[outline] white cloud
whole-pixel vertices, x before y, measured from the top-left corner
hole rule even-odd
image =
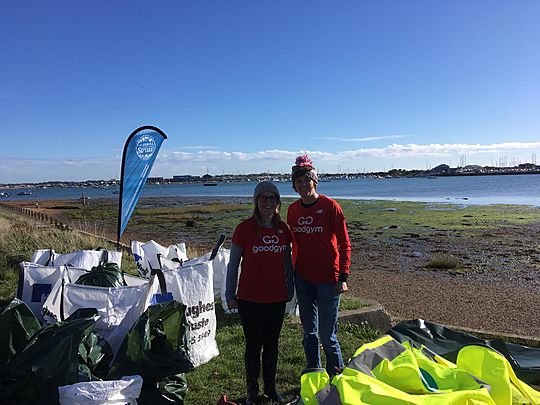
[[[178,146],[180,147],[176,147],[176,149],[183,150],[201,150],[214,149],[217,147],[213,146]]]
[[[330,172],[347,169],[353,171],[365,170],[370,171],[386,170],[393,167],[406,169],[421,168],[428,164],[433,165],[444,163],[456,165],[462,155],[469,156],[468,163],[486,165],[503,155],[517,156],[528,162],[533,154],[538,154],[540,160],[540,142],[508,142],[495,144],[401,144],[393,143],[385,147],[352,149],[339,152],[326,152],[315,150],[302,150],[294,151],[279,149],[252,152],[205,150],[181,151],[162,148],[150,175],[169,177],[180,174],[192,174],[199,175],[208,172],[212,174],[233,173],[288,172],[299,154],[309,154],[317,168]],[[120,170],[121,158],[69,159],[17,159],[0,157],[0,183],[33,182],[56,180],[108,179],[118,177]]]
[[[343,142],[363,142],[383,140],[390,139],[396,139],[408,137],[408,135],[388,135],[386,136],[380,136],[362,137],[356,138],[334,137],[327,137],[321,139]]]

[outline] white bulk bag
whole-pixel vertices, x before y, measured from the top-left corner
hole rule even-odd
[[[231,250],[220,247],[212,260],[213,276],[213,290],[214,296],[220,296],[223,302],[227,269]],[[191,259],[183,263],[182,266],[187,266],[199,264],[210,260],[213,252],[209,252],[204,255],[195,259]]]
[[[71,268],[64,266],[44,266],[37,264],[26,262],[20,262],[19,281],[17,291],[17,298],[25,302],[39,320],[43,320],[42,311],[42,307],[47,298],[52,290],[52,288],[65,272],[67,282],[75,282],[79,277],[88,272],[85,269]]]
[[[43,306],[44,319],[51,323],[65,319],[79,309],[84,308],[96,308],[99,317],[94,330],[110,344],[115,355],[129,329],[133,326],[140,316],[146,309],[147,296],[149,291],[149,283],[140,285],[116,287],[101,287],[73,284],[68,282],[64,277],[57,281]]]
[[[140,396],[143,382],[142,377],[138,375],[122,377],[120,380],[106,381],[98,381],[82,382],[58,387],[60,405],[137,405],[136,399]]]
[[[127,285],[130,286],[137,286],[145,284],[148,284],[149,280],[147,279],[136,276],[126,273],[123,274],[123,275]]]
[[[59,254],[51,249],[40,249],[35,251],[31,258],[30,262],[50,266],[59,266],[63,265],[90,270],[94,267],[105,262],[112,262],[117,264],[120,269],[121,267],[122,252],[103,250],[80,250],[63,254]]]
[[[216,332],[216,320],[212,281],[213,277],[212,262],[207,261],[190,266],[182,266],[172,270],[162,270],[166,285],[167,296],[163,297],[157,277],[153,278],[151,285],[151,292],[149,296],[147,305],[174,299],[186,305],[186,318],[189,326],[189,349],[190,359],[196,368],[220,354],[215,340]]]
[[[137,241],[131,241],[131,250],[137,265],[138,270],[141,277],[150,278],[151,269],[163,268],[162,267],[159,261],[158,255],[165,259],[172,261],[174,259],[179,261],[175,267],[179,265],[180,262],[187,260],[186,248],[185,243],[181,243],[164,247],[152,240],[148,242],[144,243]]]

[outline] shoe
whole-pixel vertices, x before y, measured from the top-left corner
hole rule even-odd
[[[258,384],[255,384],[248,386],[248,388],[246,400],[246,405],[255,405],[257,401],[259,394],[259,388]]]
[[[258,395],[252,396],[248,394],[248,396],[246,398],[245,405],[256,405],[257,401]]]
[[[265,396],[270,399],[272,404],[285,404],[285,399],[275,390],[269,392],[265,392]]]

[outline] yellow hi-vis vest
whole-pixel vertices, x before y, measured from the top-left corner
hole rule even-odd
[[[458,353],[456,364],[457,367],[474,375],[491,386],[491,395],[497,405],[526,404],[540,404],[540,393],[522,381],[518,379],[508,360],[501,354],[490,348],[482,346],[470,345],[462,348]]]
[[[423,347],[419,349],[411,347],[408,343],[401,345],[387,335],[375,341],[362,346],[357,352],[342,374],[329,381],[328,375],[321,369],[304,374],[301,379],[301,403],[308,405],[383,404],[460,404],[475,405],[484,404],[509,405],[540,404],[540,393],[518,379],[507,359],[495,350],[484,346],[472,345],[463,347],[458,353],[456,365]]]
[[[300,404],[311,405],[345,405],[349,404],[414,405],[496,405],[488,391],[489,387],[465,371],[445,366],[434,361],[419,350],[414,351],[402,345],[389,336],[383,336],[375,341],[364,345],[358,350],[341,374],[334,377],[330,383],[325,371],[314,371],[303,374],[301,378],[301,397]]]

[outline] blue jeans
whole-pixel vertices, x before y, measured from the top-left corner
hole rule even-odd
[[[303,343],[307,364],[307,368],[321,368],[321,362],[319,344],[319,336],[322,343],[326,358],[326,370],[331,377],[336,374],[336,368],[343,369],[343,362],[340,345],[337,338],[337,325],[340,294],[336,293],[336,283],[312,283],[303,279],[297,274],[295,276],[295,284],[299,307],[300,316],[304,334]]]

